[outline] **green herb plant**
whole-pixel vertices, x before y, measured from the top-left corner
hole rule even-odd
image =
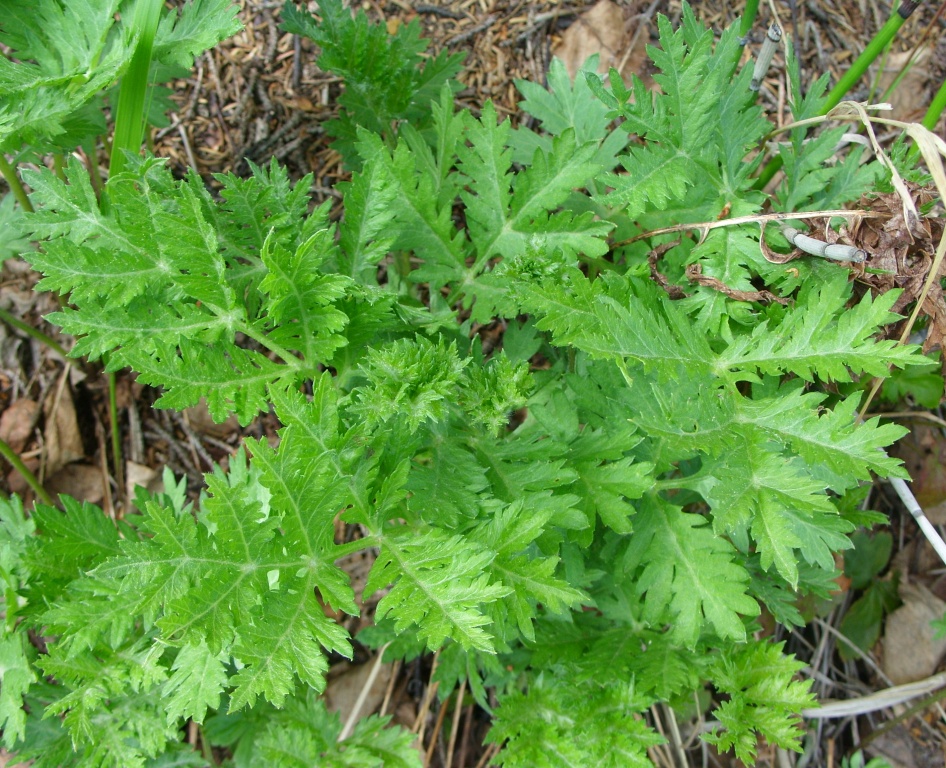
[[[752,67],[739,68],[739,29],[715,37],[685,8],[679,29],[659,19],[660,45],[650,50],[661,91],[596,77],[593,62],[573,82],[555,61],[545,87],[521,81],[522,107],[538,128],[515,128],[487,102],[477,114],[453,104],[455,59],[422,59],[416,28],[389,37],[333,0],[321,0],[321,22],[286,6],[287,26],[320,42],[323,66],[350,74],[337,133],[356,173],[342,188],[344,213],[338,222],[310,199],[311,176],[294,183],[275,161],[243,178],[223,174],[215,197],[195,174],[177,180],[159,158],[130,156],[106,183],[107,212],[100,207],[87,170],[71,157],[57,170],[21,168],[33,212],[25,217],[41,288],[65,298],[51,320],[77,339],[72,354],[131,371],[161,392],[157,408],[185,408],[204,398],[216,420],[235,414],[244,425],[273,409],[282,426],[277,444],[250,438],[224,469],[213,470],[197,503],[168,472],[162,494],[137,490],[136,512],[117,521],[74,499],[25,512],[16,498],[1,504],[0,565],[6,614],[0,649],[0,718],[5,746],[38,767],[214,765],[259,766],[419,766],[411,735],[380,716],[361,719],[349,735],[320,699],[330,660],[353,655],[352,639],[323,606],[357,617],[370,596],[381,595],[361,641],[403,658],[437,650],[441,696],[463,681],[492,718],[497,764],[508,766],[646,766],[660,737],[644,716],[657,702],[684,709],[713,697],[707,740],[751,764],[760,740],[798,750],[801,709],[814,705],[799,663],[761,629],[763,610],[784,626],[800,625],[799,596],[828,596],[851,531],[878,518],[844,501],[874,476],[906,476],[882,450],[904,432],[894,425],[855,421],[864,379],[927,361],[915,348],[877,339],[896,294],[854,297],[847,267],[811,258],[776,265],[760,252],[759,225],[748,222],[697,234],[638,236],[674,224],[841,207],[886,183],[886,170],[854,151],[836,158],[837,127],[815,135],[800,126],[778,150],[786,176],[772,196],[753,187],[772,126],[748,90]],[[3,64],[4,82],[26,82],[40,57],[35,48],[12,47],[25,53]],[[367,550],[377,555],[364,591],[355,593],[343,561]],[[825,78],[792,98],[798,121],[823,111]],[[66,113],[76,105],[54,89],[43,108]],[[38,22],[24,17],[5,27],[30,40]],[[382,104],[376,91],[391,66],[398,74]],[[501,329],[501,350],[487,347],[482,328]],[[352,535],[335,539],[338,519]]]

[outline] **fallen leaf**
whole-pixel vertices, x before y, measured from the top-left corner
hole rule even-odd
[[[104,481],[101,468],[84,464],[72,463],[63,467],[43,485],[54,499],[60,494],[68,495],[78,500],[94,504],[100,503],[104,497]]]
[[[883,733],[871,742],[868,754],[872,757],[878,757],[887,761],[892,768],[922,768],[915,755],[915,746],[913,737],[909,730],[903,725],[898,725],[890,731]]]
[[[925,587],[917,582],[903,582],[900,587],[899,593],[904,605],[888,615],[882,640],[883,655],[881,667],[895,685],[921,680],[933,674],[946,650],[946,638],[934,639],[935,631],[931,626],[932,620],[942,618],[946,610],[946,604]]]
[[[222,440],[239,431],[239,424],[236,416],[232,413],[221,423],[216,423],[210,415],[206,401],[202,399],[198,404],[185,409],[183,414],[188,423],[197,433],[211,436]]]
[[[20,453],[29,439],[36,424],[39,410],[39,406],[35,401],[24,398],[15,401],[5,410],[0,418],[0,438],[16,453]]]
[[[135,488],[139,486],[153,493],[161,493],[164,489],[161,473],[149,466],[131,461],[126,461],[125,466],[125,477],[128,497],[132,499],[135,497]]]
[[[645,49],[647,34],[637,35],[633,49],[628,49],[635,37],[634,30],[629,25],[626,10],[610,0],[601,0],[577,18],[564,33],[559,43],[553,47],[552,53],[563,61],[573,80],[583,64],[594,54],[600,55],[598,72],[606,73],[613,67],[619,70],[626,82],[630,80],[630,74],[640,74],[647,59]]]
[[[862,199],[860,206],[879,215],[855,222],[845,234],[852,239],[852,243],[868,252],[866,263],[855,267],[858,283],[866,285],[877,295],[898,287],[903,291],[891,308],[891,312],[900,313],[918,298],[928,277],[936,247],[943,235],[944,221],[935,215],[915,217],[904,213],[904,202],[896,193],[880,194],[872,199]],[[928,321],[923,351],[928,352],[936,348],[946,348],[946,298],[935,280],[921,308],[921,316],[925,315]],[[920,210],[935,199],[935,192],[930,188],[907,183],[912,208]],[[946,276],[946,260],[940,268],[939,278]],[[899,335],[902,329],[892,326],[891,335]],[[943,355],[944,372],[946,372],[946,355]],[[865,272],[869,268],[882,273]]]
[[[892,110],[883,114],[882,117],[909,122],[921,120],[927,109],[931,95],[929,91],[930,75],[929,65],[930,48],[920,48],[914,57],[913,51],[894,52],[887,56],[883,69],[877,79],[877,90],[878,98],[893,82],[902,69],[913,57],[908,69],[896,87],[884,100],[891,104]]]
[[[338,712],[343,723],[347,720],[376,663],[376,659],[372,659],[369,663],[357,665],[342,664],[332,669],[338,669],[336,674],[330,676],[325,692],[326,706],[329,711]],[[360,717],[364,717],[376,711],[382,704],[392,673],[392,665],[383,663],[367,694],[360,711]]]
[[[16,469],[11,469],[7,475],[7,482],[10,492],[22,496],[24,496],[30,493],[30,487],[22,475]],[[26,467],[35,475],[39,468],[41,460],[37,457],[31,457],[22,460]]]
[[[84,457],[84,448],[80,434],[73,401],[67,378],[67,370],[63,374],[58,385],[50,390],[43,404],[43,411],[45,422],[44,430],[45,474],[49,478],[66,465]]]

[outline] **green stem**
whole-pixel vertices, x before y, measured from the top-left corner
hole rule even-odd
[[[66,183],[65,168],[65,163],[64,154],[57,152],[52,155],[53,165],[53,170],[58,179],[64,183]]]
[[[403,250],[394,252],[394,264],[399,277],[401,278],[404,283],[408,283],[408,278],[411,272],[410,256],[408,252]]]
[[[25,190],[13,166],[9,163],[4,155],[0,152],[0,173],[9,186],[17,201],[26,212],[33,212],[33,207]]]
[[[868,68],[892,40],[903,24],[919,4],[919,0],[905,0],[891,16],[883,27],[877,32],[863,52],[829,93],[819,115],[825,115],[838,104],[864,74]],[[754,185],[754,189],[763,189],[781,168],[783,163],[781,156],[775,156],[769,160]]]
[[[250,326],[240,328],[241,332],[278,356],[289,366],[298,370],[304,367],[303,362],[291,352],[277,343],[268,338],[265,334],[258,332]]]
[[[149,93],[149,77],[154,41],[164,0],[137,0],[132,24],[139,37],[133,58],[126,73],[121,79],[109,171],[110,178],[121,172],[126,164],[125,151],[136,154],[140,151],[144,129],[146,99]]]
[[[16,452],[4,441],[0,438],[0,456],[3,456],[13,467],[22,476],[38,498],[45,504],[52,506],[54,502],[47,492],[39,482],[35,475],[31,472]]]
[[[922,121],[922,125],[931,131],[934,130],[946,106],[946,81],[945,79],[933,99],[927,112]]]
[[[886,23],[874,36],[866,48],[829,93],[821,114],[825,114],[836,106],[853,87],[864,74],[868,68],[891,42],[902,25],[919,4],[919,0],[905,0],[891,16]]]
[[[9,325],[25,333],[51,349],[64,358],[68,358],[68,352],[56,341],[41,331],[29,325],[5,310],[0,309],[0,321],[4,322]]]
[[[759,0],[746,0],[744,13],[742,17],[740,29],[740,37],[744,39],[746,38],[754,23],[758,12]]]
[[[686,477],[678,476],[661,480],[657,480],[651,488],[651,492],[658,493],[665,491],[680,490],[697,490],[702,478],[694,475]]]

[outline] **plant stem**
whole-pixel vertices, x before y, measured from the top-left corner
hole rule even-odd
[[[277,355],[289,366],[298,370],[303,368],[303,362],[290,351],[270,339],[264,334],[257,331],[249,325],[239,328],[243,334],[252,339],[271,352]]]
[[[139,37],[133,58],[126,73],[121,80],[116,115],[116,121],[109,170],[110,178],[122,171],[126,161],[124,150],[136,155],[140,150],[144,125],[146,98],[149,93],[149,76],[154,40],[164,0],[137,0],[132,24]]]
[[[120,432],[118,420],[118,412],[116,391],[118,386],[115,372],[109,372],[108,377],[108,385],[111,447],[113,459],[113,470],[120,498],[125,502],[125,493],[126,487],[124,479]]]
[[[0,438],[0,456],[3,456],[24,479],[39,499],[45,504],[52,506],[54,502],[35,476],[29,469],[15,451],[4,441]]]
[[[9,163],[4,155],[0,152],[0,173],[9,186],[17,201],[26,212],[33,212],[33,207],[25,190],[13,166]]]
[[[25,333],[51,349],[64,358],[68,358],[68,352],[57,342],[49,336],[35,328],[29,325],[5,310],[0,309],[0,321],[4,322],[13,327]]]
[[[101,202],[103,194],[103,186],[102,179],[99,173],[95,139],[89,139],[81,145],[87,159],[89,176],[96,198]]]
[[[65,162],[64,155],[60,152],[52,154],[53,170],[58,179],[64,183],[66,183],[66,178],[64,170],[65,166]]]
[[[905,0],[891,16],[886,23],[874,36],[866,48],[829,93],[822,114],[836,106],[864,74],[868,68],[891,42],[905,21],[919,5],[919,0]]]
[[[867,47],[829,93],[819,114],[825,115],[838,104],[864,74],[868,68],[892,40],[906,20],[919,5],[919,0],[905,0],[891,16],[883,27],[874,36]],[[781,156],[775,156],[768,162],[754,185],[754,189],[763,189],[781,168],[783,163]]]
[[[932,132],[946,107],[946,80],[944,80],[936,94],[932,100],[929,108],[922,121],[922,125]]]
[[[745,9],[741,20],[740,31],[740,37],[745,40],[755,21],[758,12],[759,0],[746,0]]]

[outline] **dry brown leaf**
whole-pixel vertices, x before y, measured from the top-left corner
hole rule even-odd
[[[131,461],[126,461],[125,466],[125,476],[127,491],[127,496],[132,500],[135,495],[135,488],[140,486],[153,493],[161,493],[164,489],[161,473],[157,470],[145,465]]]
[[[552,53],[563,61],[573,79],[587,59],[594,54],[599,54],[598,72],[607,73],[611,67],[618,69],[627,83],[631,74],[641,74],[646,57],[645,48],[646,35],[638,35],[632,51],[627,50],[634,36],[634,30],[629,28],[626,10],[610,0],[601,0],[577,18],[568,28],[557,45],[553,47]]]
[[[39,410],[39,405],[33,400],[22,398],[12,403],[0,416],[0,439],[7,443],[14,452],[20,453],[29,439],[36,424]]]
[[[730,298],[739,301],[756,301],[775,302],[787,306],[791,301],[766,290],[758,291],[744,291],[731,288],[717,278],[702,275],[701,264],[691,264],[686,269],[685,274],[690,281],[716,290]]]
[[[78,500],[98,505],[104,498],[104,486],[105,480],[99,467],[76,463],[72,463],[63,467],[43,485],[54,499],[60,494],[68,495]]]
[[[892,105],[892,110],[884,115],[893,119],[908,121],[921,120],[927,109],[931,95],[929,91],[930,75],[929,64],[930,48],[921,48],[914,57],[909,69],[894,90],[884,100]],[[911,58],[912,51],[892,52],[887,58],[883,69],[877,81],[877,95],[884,93]]]
[[[331,675],[325,690],[326,706],[329,711],[338,712],[342,722],[346,722],[355,704],[377,661],[373,658],[370,662],[358,665],[343,664],[333,668],[333,672],[337,669],[337,674]],[[374,712],[380,707],[392,675],[392,664],[382,664],[362,706],[360,716],[364,717]]]
[[[45,454],[45,473],[47,477],[54,475],[64,466],[84,457],[84,448],[79,430],[75,409],[67,378],[68,368],[63,374],[57,386],[51,389],[44,402],[43,407],[45,422],[44,430]]]
[[[935,631],[930,624],[934,619],[940,619],[946,612],[946,604],[920,583],[901,583],[899,593],[904,604],[887,617],[882,642],[883,651],[882,668],[893,683],[898,685],[924,679],[934,673],[946,649],[946,638],[934,639]]]
[[[905,725],[898,725],[894,728],[883,733],[871,741],[868,753],[869,757],[878,757],[887,761],[892,768],[930,768],[927,764],[919,762],[919,757],[916,747],[916,741],[913,735]]]
[[[902,198],[895,193],[878,195],[875,199],[861,201],[862,206],[882,215],[862,219],[854,224],[847,233],[854,244],[868,252],[868,259],[857,272],[859,282],[870,287],[874,293],[881,294],[895,288],[903,289],[891,311],[900,313],[921,296],[934,260],[937,245],[943,236],[944,224],[941,218],[929,216],[906,220]],[[938,283],[934,280],[922,304],[921,313],[928,318],[927,333],[923,348],[925,353],[937,348],[946,349],[946,300]],[[920,209],[934,199],[935,195],[931,189],[907,183],[913,208]],[[883,274],[865,272],[866,268],[881,270]],[[945,276],[941,268],[940,277]]]
[[[216,423],[210,415],[206,401],[202,399],[198,404],[187,408],[183,412],[184,417],[196,433],[207,435],[223,440],[238,432],[239,428],[238,418],[232,413],[221,423]]]

